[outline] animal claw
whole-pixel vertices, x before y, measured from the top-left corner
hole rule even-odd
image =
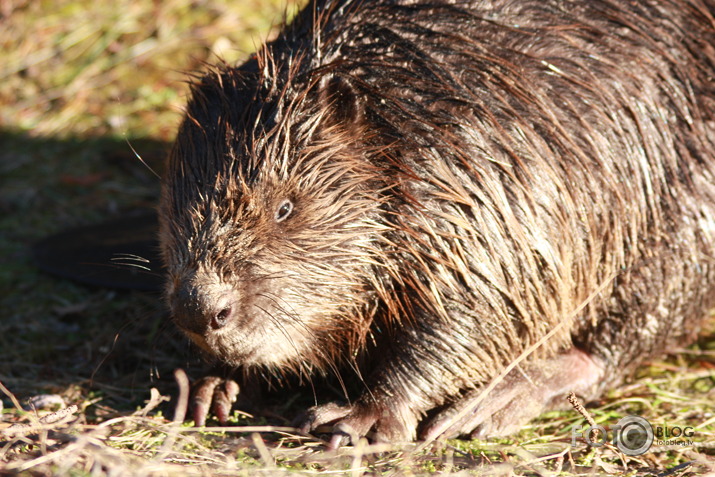
[[[199,427],[205,425],[206,419],[210,411],[216,416],[221,425],[225,425],[227,421],[232,407],[238,396],[240,389],[236,381],[229,378],[223,378],[216,376],[207,376],[195,382],[193,386],[192,414],[194,419],[195,425]]]
[[[329,403],[313,407],[307,410],[302,420],[301,430],[307,433],[315,430],[320,426],[331,424],[332,436],[328,445],[328,449],[335,449],[349,443],[356,444],[361,437],[367,437],[374,441],[405,441],[413,439],[416,420],[414,425],[410,426],[398,418],[396,414],[384,411],[376,404],[370,404],[359,401],[351,405],[339,405],[335,403]]]

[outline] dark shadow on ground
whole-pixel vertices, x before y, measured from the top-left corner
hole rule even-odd
[[[154,212],[161,181],[149,168],[160,174],[169,144],[157,140],[104,137],[82,138],[39,138],[12,131],[0,131],[0,350],[0,381],[21,400],[37,394],[58,393],[68,401],[99,400],[94,412],[109,412],[113,409],[132,410],[147,398],[151,386],[172,390],[171,371],[178,366],[185,366],[199,361],[167,320],[159,289],[162,275],[156,244],[156,220]],[[10,406],[9,398],[0,395],[6,407]],[[149,166],[137,160],[133,148]],[[38,264],[55,275],[41,271]],[[145,292],[126,290],[140,288]]]

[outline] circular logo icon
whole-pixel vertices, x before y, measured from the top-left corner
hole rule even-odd
[[[630,415],[621,419],[618,423],[617,446],[621,452],[627,455],[632,456],[642,455],[649,449],[653,442],[654,438],[653,430],[651,424],[645,419],[641,417]]]

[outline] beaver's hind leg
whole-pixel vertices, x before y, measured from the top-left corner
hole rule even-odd
[[[513,369],[490,390],[484,387],[467,392],[454,402],[436,414],[422,429],[420,433],[422,438],[430,440],[442,436],[453,437],[466,435],[475,438],[483,438],[491,436],[504,436],[518,431],[523,425],[546,409],[568,405],[565,398],[569,391],[588,398],[596,395],[603,380],[604,368],[600,360],[576,348],[572,348],[563,353],[548,359],[532,362],[527,366],[518,365]]]

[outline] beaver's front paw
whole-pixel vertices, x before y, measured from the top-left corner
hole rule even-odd
[[[210,375],[197,380],[192,386],[191,412],[196,426],[204,426],[207,417],[210,411],[216,417],[221,425],[225,425],[233,405],[236,400],[239,393],[239,385],[233,379]]]
[[[410,412],[378,404],[371,400],[371,402],[359,401],[351,405],[340,405],[333,403],[311,407],[300,419],[300,427],[303,432],[315,431],[319,427],[325,425],[331,425],[332,438],[328,447],[333,449],[352,441],[353,445],[361,437],[367,437],[373,441],[380,442],[394,442],[415,440],[417,420]]]

